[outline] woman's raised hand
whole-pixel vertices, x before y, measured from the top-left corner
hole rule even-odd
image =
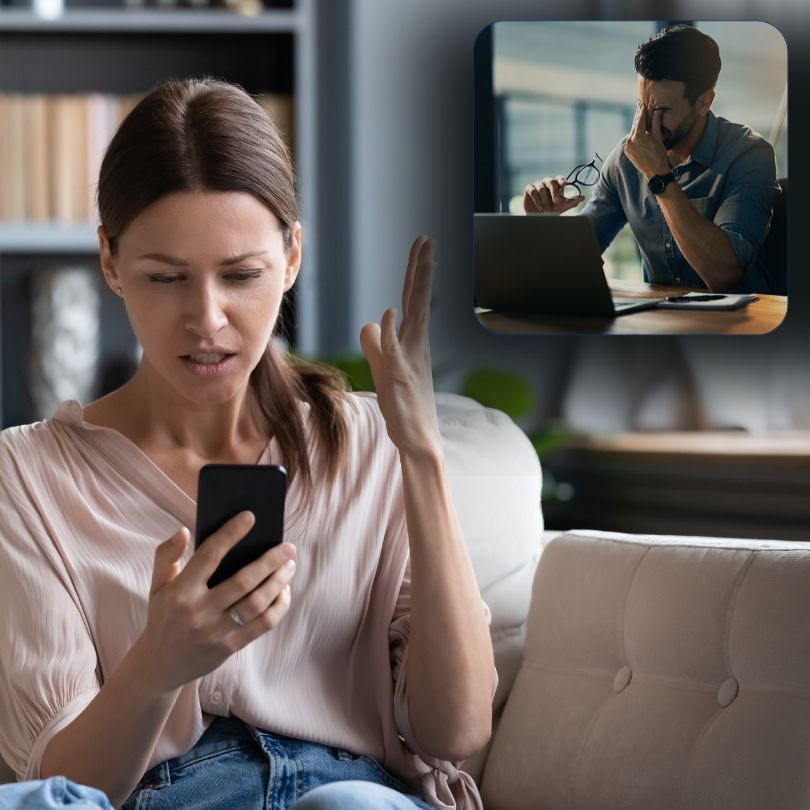
[[[229,520],[202,543],[182,569],[180,562],[190,542],[190,532],[184,527],[156,548],[146,627],[137,643],[149,661],[149,676],[158,690],[168,692],[216,669],[232,654],[277,625],[284,617],[290,606],[290,583],[295,569],[295,547],[288,543],[276,546],[223,582],[209,590],[207,582],[227,552],[248,533],[255,520],[251,512],[242,512]],[[239,626],[230,615],[233,610],[243,624]]]
[[[418,455],[435,452],[440,444],[434,397],[428,336],[429,312],[432,284],[435,267],[434,256],[435,244],[425,236],[419,236],[411,246],[405,277],[402,300],[402,320],[397,333],[396,326],[397,309],[390,308],[383,313],[380,323],[368,323],[360,331],[360,344],[370,366],[380,409],[385,419],[388,434],[401,453]]]

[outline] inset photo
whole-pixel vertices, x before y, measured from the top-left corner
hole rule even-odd
[[[769,23],[742,21],[682,22],[654,21],[496,21],[480,33],[475,45],[474,308],[480,324],[494,332],[506,334],[555,333],[665,334],[764,334],[783,322],[788,304],[786,204],[788,185],[787,49],[781,33]]]

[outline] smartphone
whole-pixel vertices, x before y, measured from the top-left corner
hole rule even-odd
[[[210,589],[232,576],[243,567],[257,559],[267,550],[281,543],[283,538],[284,505],[286,492],[286,469],[276,465],[228,464],[210,464],[202,467],[199,472],[195,540],[195,549],[231,518],[242,511],[249,510],[255,515],[255,523],[251,529],[224,557],[207,584]]]

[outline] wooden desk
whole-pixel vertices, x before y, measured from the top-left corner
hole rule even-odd
[[[708,431],[700,432],[634,433],[579,438],[543,459],[543,468],[556,479],[570,484],[574,496],[567,502],[543,505],[547,529],[588,528],[654,534],[670,534],[810,540],[810,431],[774,432],[756,436],[742,431]]]
[[[570,333],[575,334],[758,334],[770,332],[780,324],[787,312],[787,296],[759,294],[759,299],[738,310],[718,311],[651,309],[618,316],[614,318],[577,315],[522,313],[503,313],[476,307],[476,314],[480,323],[493,332],[512,334]],[[689,288],[608,279],[611,291],[623,297],[642,299],[684,294]]]

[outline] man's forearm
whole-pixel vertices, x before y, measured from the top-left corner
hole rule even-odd
[[[104,791],[114,806],[122,804],[143,775],[157,740],[180,690],[160,694],[153,690],[143,676],[143,665],[148,665],[136,644],[117,669],[108,679],[98,694],[82,713],[50,740],[43,754],[41,766],[41,777],[63,775],[78,783],[94,787]]]
[[[678,183],[670,182],[663,193],[657,197],[661,210],[681,253],[689,264],[713,292],[724,292],[738,282],[742,275],[742,269],[728,237],[721,228],[695,210]]]
[[[412,730],[422,749],[440,759],[459,760],[467,758],[486,744],[491,728],[493,651],[478,588],[469,556],[463,540],[447,486],[441,456],[416,460],[402,458],[406,513],[411,549],[411,629],[408,660],[408,706]]]

